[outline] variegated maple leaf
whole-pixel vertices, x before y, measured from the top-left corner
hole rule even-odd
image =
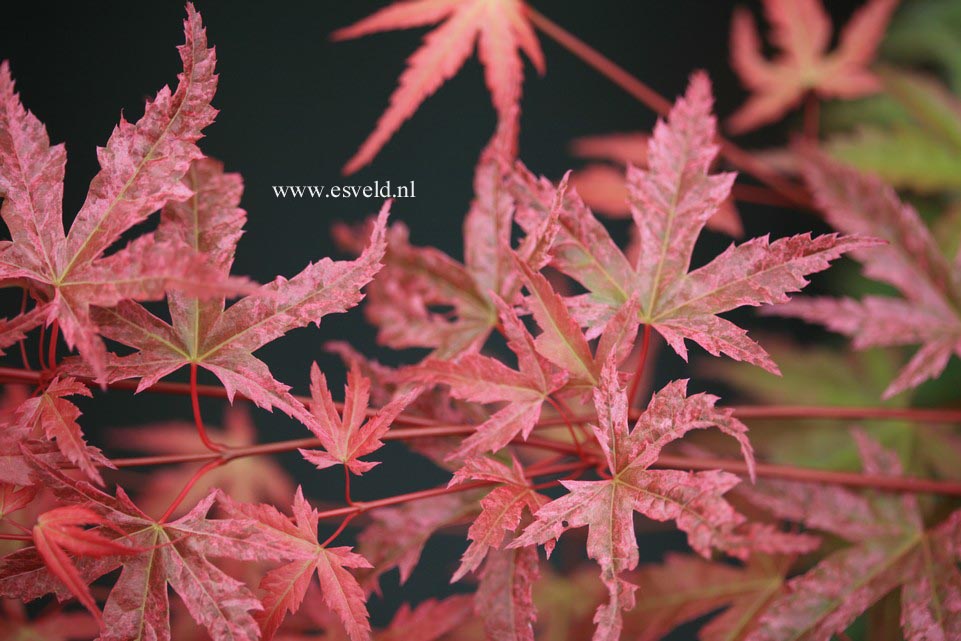
[[[923,344],[885,391],[884,398],[890,397],[941,374],[952,354],[961,355],[961,256],[952,262],[945,258],[931,233],[914,208],[900,201],[895,191],[877,179],[838,164],[820,155],[809,153],[803,170],[819,207],[833,226],[845,232],[872,234],[888,242],[886,246],[860,249],[854,255],[864,266],[865,276],[894,286],[904,298],[868,296],[860,300],[819,298],[795,300],[771,313],[799,317],[852,337],[854,347],[859,349],[885,345]]]
[[[213,121],[216,111],[209,105],[217,86],[214,51],[208,47],[200,16],[189,3],[185,24],[186,44],[179,48],[184,70],[174,93],[165,86],[146,107],[143,117],[134,125],[122,119],[104,148],[97,150],[101,171],[93,178],[85,202],[65,235],[62,218],[62,194],[66,155],[63,145],[51,147],[45,127],[19,103],[7,63],[0,64],[0,191],[4,199],[1,213],[13,240],[0,242],[0,282],[26,287],[39,304],[36,312],[21,318],[17,328],[21,332],[40,322],[57,322],[69,347],[76,347],[100,382],[105,382],[107,354],[91,306],[112,307],[124,300],[159,300],[170,288],[200,295],[214,295],[239,286],[239,281],[229,282],[207,268],[203,256],[175,238],[141,235],[123,249],[104,255],[124,234],[167,203],[188,199],[191,188],[180,181],[193,161],[203,156],[196,145],[203,129]]]
[[[418,392],[414,390],[398,394],[396,398],[368,419],[367,412],[369,406],[371,381],[354,366],[349,370],[344,395],[344,408],[342,412],[338,412],[324,375],[315,362],[311,369],[311,398],[310,409],[318,426],[310,429],[321,442],[324,450],[306,449],[299,450],[305,459],[320,469],[342,464],[351,474],[362,475],[380,463],[361,461],[361,457],[380,449],[383,445],[381,438],[389,429],[396,416],[404,410]]]
[[[410,245],[408,229],[401,223],[394,223],[388,232],[388,248],[384,261],[385,267],[368,289],[368,298],[364,309],[367,319],[379,328],[378,341],[395,349],[418,347],[432,348],[435,357],[447,360],[465,352],[477,351],[484,343],[498,322],[498,312],[491,293],[509,302],[516,296],[519,284],[513,265],[511,245],[511,231],[514,202],[506,190],[499,163],[491,156],[485,155],[478,164],[474,178],[474,198],[463,226],[464,263],[459,262],[435,248]],[[527,262],[539,268],[544,265],[546,246],[551,240],[552,226],[548,220],[517,249]],[[341,244],[359,252],[357,232],[339,225],[334,231]],[[437,308],[450,308],[440,313]]]
[[[594,161],[573,174],[572,183],[586,205],[596,212],[618,218],[627,218],[631,216],[629,202],[630,196],[625,175],[627,167],[647,168],[649,137],[645,134],[632,132],[582,137],[572,141],[571,151],[576,156]],[[729,196],[718,208],[716,213],[707,221],[706,227],[736,237],[743,237],[744,230],[733,197]]]
[[[539,508],[534,521],[509,547],[545,544],[549,553],[560,536],[568,529],[588,526],[587,554],[601,566],[601,577],[610,594],[610,602],[598,608],[595,618],[595,641],[619,639],[622,624],[620,611],[633,608],[635,587],[621,575],[637,566],[639,557],[633,519],[634,511],[659,521],[673,520],[687,535],[693,550],[708,558],[713,547],[743,559],[753,551],[788,551],[811,548],[813,542],[808,538],[783,535],[765,525],[746,526],[745,520],[722,496],[740,482],[737,476],[721,471],[690,472],[648,469],[656,462],[663,447],[692,430],[716,427],[738,441],[753,476],[753,454],[746,436],[747,428],[732,416],[732,411],[714,408],[718,397],[702,394],[686,396],[686,381],[675,381],[656,393],[632,430],[628,429],[628,406],[626,390],[621,387],[613,359],[603,369],[601,381],[593,396],[599,423],[591,426],[603,453],[611,478],[597,481],[561,481],[569,493]]]
[[[407,60],[407,68],[400,77],[398,87],[390,99],[390,106],[380,118],[375,129],[345,166],[344,172],[350,174],[368,164],[406,120],[412,116],[422,102],[458,71],[473,51],[476,42],[479,58],[484,67],[486,81],[499,120],[497,138],[505,138],[497,147],[513,150],[516,145],[517,123],[523,78],[523,64],[520,54],[522,50],[540,73],[544,74],[544,59],[537,39],[525,13],[525,3],[521,0],[401,0],[348,27],[336,31],[332,36],[335,40],[349,39],[379,32],[424,26],[445,21],[426,36],[423,45]]]
[[[823,270],[841,254],[873,243],[860,237],[829,234],[813,238],[808,233],[771,241],[763,236],[729,248],[706,265],[689,272],[691,259],[700,232],[729,194],[735,175],[708,173],[717,151],[710,84],[705,74],[693,74],[686,95],[677,101],[666,122],[659,122],[649,143],[647,170],[628,168],[628,185],[638,242],[631,259],[617,247],[604,227],[573,193],[562,197],[560,208],[552,205],[559,197],[551,182],[537,179],[519,166],[512,190],[518,202],[517,222],[529,233],[535,233],[552,209],[559,210],[558,229],[552,247],[551,265],[580,283],[589,293],[567,300],[577,321],[588,330],[588,338],[599,335],[616,311],[635,295],[640,305],[636,320],[658,331],[681,357],[687,358],[686,340],[694,341],[715,356],[722,354],[777,372],[777,367],[764,350],[746,335],[746,331],[717,315],[745,305],[755,306],[787,302],[787,294],[807,286],[805,275]]]
[[[106,462],[100,450],[87,444],[77,420],[82,414],[75,404],[64,397],[71,396],[91,396],[89,389],[83,384],[70,377],[63,378],[55,377],[40,394],[23,402],[17,410],[17,422],[22,429],[37,434],[42,434],[48,439],[55,442],[61,453],[71,462],[76,465],[90,478],[102,485],[103,480],[97,468]]]
[[[110,381],[139,378],[138,391],[146,389],[164,377],[188,365],[207,369],[219,378],[231,401],[238,392],[264,409],[276,408],[310,426],[315,426],[314,416],[288,392],[290,388],[275,379],[264,362],[253,356],[253,352],[291,330],[318,322],[327,314],[344,312],[362,300],[361,288],[377,273],[386,247],[385,226],[390,202],[385,204],[372,230],[369,246],[356,261],[333,261],[326,258],[309,265],[290,280],[280,277],[226,308],[224,299],[204,301],[185,294],[171,294],[169,303],[171,322],[164,321],[136,302],[126,301],[112,309],[98,309],[95,317],[106,337],[138,350],[126,356],[110,355],[108,372]],[[207,256],[208,268],[221,275],[228,275],[246,215],[238,206],[243,186],[238,174],[225,174],[217,161],[205,160],[197,162],[184,179],[194,194],[188,201],[166,207],[157,234],[159,238],[182,238]]]
[[[244,584],[220,570],[209,558],[248,560],[279,560],[291,558],[290,553],[263,535],[254,522],[247,519],[210,519],[206,516],[218,494],[212,493],[180,519],[167,523],[158,522],[140,511],[120,488],[115,497],[105,494],[84,481],[75,481],[33,456],[32,463],[40,482],[54,493],[63,505],[88,511],[101,527],[87,535],[125,546],[122,554],[91,555],[80,545],[69,549],[76,554],[69,559],[82,585],[123,567],[104,605],[101,637],[102,641],[125,641],[137,639],[170,640],[168,585],[180,596],[194,620],[205,627],[214,641],[258,638],[258,628],[249,611],[261,609],[260,603]],[[0,595],[28,601],[52,592],[62,599],[70,596],[57,572],[45,564],[47,556],[39,546],[19,550],[0,559]]]
[[[467,535],[472,542],[461,558],[461,563],[450,581],[455,583],[469,572],[476,570],[491,551],[501,549],[506,537],[514,532],[520,524],[525,509],[533,513],[550,500],[534,490],[517,459],[512,456],[512,466],[508,467],[496,460],[484,457],[471,459],[458,469],[451,480],[449,486],[475,481],[497,482],[497,487],[489,492],[481,501],[481,514],[472,522]]]
[[[961,510],[932,526],[926,525],[916,495],[860,494],[837,486],[768,482],[745,495],[774,514],[838,536],[852,544],[832,553],[807,572],[788,581],[786,591],[766,607],[748,641],[783,641],[801,639],[828,641],[833,635],[842,633],[867,609],[892,591],[900,591],[901,628],[907,641],[945,641],[961,637],[961,572],[957,566],[961,558]],[[866,473],[900,476],[902,467],[895,453],[885,450],[860,432],[855,432]]]
[[[292,562],[267,572],[259,586],[264,593],[262,610],[255,615],[265,640],[272,638],[288,612],[295,612],[300,607],[315,572],[318,578],[324,602],[340,619],[352,641],[363,641],[370,638],[371,630],[363,590],[347,568],[371,568],[370,563],[362,556],[351,551],[349,547],[326,547],[319,544],[317,528],[319,512],[312,508],[298,488],[293,501],[293,520],[272,506],[243,504],[225,498],[225,509],[236,518],[244,518],[256,522],[259,531]]]
[[[73,402],[64,398],[72,395],[89,396],[90,392],[84,385],[69,377],[54,377],[41,393],[29,397],[24,389],[14,386],[5,386],[3,396],[0,400],[0,482],[18,486],[33,486],[36,482],[26,455],[32,455],[54,466],[76,465],[91,479],[103,483],[97,467],[113,467],[100,450],[86,443],[77,421],[80,411]]]
[[[550,362],[538,353],[534,340],[512,308],[499,299],[495,299],[501,323],[510,348],[518,360],[518,370],[511,369],[497,359],[475,353],[464,354],[453,362],[431,357],[409,371],[411,379],[419,382],[449,385],[453,396],[478,403],[506,402],[505,406],[478,427],[476,432],[463,442],[451,458],[468,458],[487,451],[498,451],[518,435],[526,440],[541,414],[541,408],[551,395],[567,382],[567,374],[552,367]]]
[[[752,96],[727,122],[733,133],[741,133],[775,121],[797,105],[810,91],[827,98],[856,98],[878,91],[881,83],[868,69],[898,0],[870,0],[854,14],[840,35],[836,51],[828,53],[832,35],[831,21],[819,0],[764,0],[764,8],[772,29],[770,39],[780,52],[773,60],[765,60],[754,20],[747,9],[739,8],[734,13],[731,38],[731,64]]]

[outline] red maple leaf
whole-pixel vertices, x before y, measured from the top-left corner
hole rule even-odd
[[[89,477],[102,485],[103,480],[96,466],[104,464],[105,460],[99,449],[90,446],[84,441],[82,431],[77,421],[81,414],[80,410],[64,397],[77,395],[87,397],[91,396],[89,389],[83,384],[72,378],[63,378],[55,377],[44,389],[42,393],[23,402],[17,410],[17,422],[20,427],[34,433],[42,434],[48,439],[55,442],[61,453],[70,461],[76,465]]]
[[[375,129],[343,169],[346,174],[352,173],[368,164],[405,121],[412,116],[420,104],[461,68],[477,44],[478,54],[485,70],[485,77],[499,121],[497,137],[505,137],[504,146],[512,150],[516,144],[518,109],[523,78],[523,65],[519,51],[524,52],[540,73],[544,73],[544,60],[539,44],[526,16],[522,0],[407,0],[395,3],[352,25],[334,32],[334,40],[350,39],[378,32],[429,25],[444,20],[443,24],[427,35],[422,46],[410,57],[386,112],[380,118]]]
[[[961,510],[957,510],[930,526],[926,523],[916,495],[858,493],[837,486],[805,485],[787,482],[767,482],[745,495],[780,518],[787,518],[833,534],[852,543],[828,555],[810,570],[787,581],[787,589],[760,614],[755,631],[748,637],[752,641],[777,641],[802,638],[823,641],[845,631],[867,608],[892,591],[900,591],[901,627],[908,641],[955,639],[961,635],[961,551],[956,543],[961,539]],[[903,470],[896,454],[887,450],[861,432],[855,431],[865,473],[899,476]]]
[[[314,574],[318,577],[325,604],[338,615],[352,641],[362,641],[370,638],[371,632],[363,589],[346,568],[371,568],[370,563],[360,555],[352,552],[350,547],[326,547],[319,544],[317,530],[318,512],[309,505],[298,487],[293,504],[293,520],[270,505],[241,504],[227,499],[225,505],[228,512],[238,518],[255,520],[259,529],[291,562],[268,572],[261,581],[260,587],[264,592],[262,611],[255,614],[265,640],[272,637],[288,612],[295,612],[303,601]]]
[[[188,3],[185,26],[186,44],[179,48],[184,67],[177,90],[161,89],[136,125],[122,120],[98,155],[101,169],[92,181],[86,199],[67,234],[63,233],[62,202],[65,151],[62,145],[51,147],[44,126],[20,104],[6,62],[0,68],[0,192],[5,196],[1,213],[13,240],[0,243],[0,280],[28,287],[38,304],[38,311],[21,319],[18,331],[28,330],[27,317],[33,323],[58,321],[68,346],[77,348],[98,380],[105,382],[107,353],[91,311],[92,306],[112,307],[122,301],[160,299],[171,288],[208,296],[240,287],[240,281],[226,281],[205,267],[203,256],[181,243],[146,233],[107,257],[103,254],[129,230],[168,202],[188,199],[191,190],[180,181],[193,161],[202,155],[196,144],[202,130],[213,121],[216,111],[209,105],[217,86],[214,50],[207,48],[205,32],[199,15]]]
[[[647,154],[650,136],[642,133],[632,132],[581,137],[571,143],[572,153],[576,156],[594,161],[573,173],[572,184],[584,201],[593,211],[617,218],[628,218],[632,215],[629,204],[630,196],[624,171],[630,166],[646,169],[648,162]],[[733,197],[728,197],[718,208],[716,213],[706,222],[707,228],[722,232],[734,237],[743,237],[744,230]]]
[[[828,98],[855,98],[879,91],[880,81],[867,69],[882,38],[889,19],[898,0],[871,0],[854,14],[840,36],[837,49],[828,54],[833,30],[830,19],[819,0],[764,0],[764,8],[772,28],[771,41],[781,52],[771,62],[763,57],[760,41],[754,21],[748,9],[738,8],[734,15],[731,37],[731,64],[753,96],[727,121],[732,132],[741,133],[775,121],[800,103],[809,91]]]
[[[431,348],[435,357],[448,360],[466,352],[478,351],[497,324],[498,312],[492,294],[511,303],[517,295],[519,283],[513,264],[511,238],[514,201],[507,192],[501,164],[494,158],[486,155],[478,164],[474,178],[474,198],[463,224],[464,262],[459,262],[434,247],[413,246],[409,240],[409,230],[401,223],[394,223],[388,231],[388,249],[384,260],[385,266],[368,290],[368,299],[364,310],[368,320],[379,328],[378,341],[397,350],[416,346]],[[516,251],[531,265],[539,269],[545,263],[547,247],[552,239],[552,224],[549,218],[520,244]],[[340,225],[334,231],[340,243],[358,253],[368,232],[365,228],[359,231]]]
[[[318,438],[325,450],[299,449],[305,459],[321,469],[336,465],[343,465],[354,475],[362,475],[380,463],[358,460],[363,457],[383,447],[381,438],[389,429],[393,421],[417,394],[417,390],[402,393],[367,420],[367,411],[369,406],[371,381],[354,366],[350,369],[345,390],[343,412],[338,412],[324,376],[315,362],[311,369],[311,410],[318,426],[310,429]]]

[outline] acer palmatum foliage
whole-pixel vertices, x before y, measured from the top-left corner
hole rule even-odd
[[[516,159],[522,52],[543,69],[532,11],[516,0],[411,0],[394,4],[335,34],[337,39],[442,22],[412,57],[387,112],[347,169],[365,166],[423,100],[459,69],[476,44],[498,116],[498,131],[475,167],[474,199],[464,221],[464,261],[409,241],[417,231],[387,220],[390,202],[364,226],[335,228],[336,238],[355,260],[323,259],[260,287],[230,273],[247,214],[239,207],[244,182],[195,145],[213,118],[214,60],[198,13],[188,4],[179,87],[161,90],[136,125],[122,121],[99,154],[101,169],[69,232],[64,233],[60,205],[65,154],[15,94],[8,64],[0,68],[0,211],[12,237],[0,246],[0,284],[24,290],[23,310],[0,324],[0,348],[20,344],[22,368],[4,368],[0,416],[0,577],[5,636],[66,639],[419,639],[657,639],[681,624],[710,614],[702,640],[826,640],[865,618],[872,636],[894,619],[910,641],[961,638],[961,510],[937,493],[961,494],[957,484],[905,477],[899,456],[863,430],[853,433],[863,471],[843,473],[757,463],[746,424],[714,394],[689,391],[689,379],[669,381],[636,406],[651,342],[659,335],[685,361],[689,346],[778,373],[773,357],[723,314],[745,306],[774,306],[772,313],[807,318],[854,337],[855,346],[922,344],[885,394],[892,395],[939,376],[961,343],[958,260],[946,257],[918,213],[878,180],[827,159],[812,140],[781,155],[800,168],[818,209],[839,233],[746,240],[693,268],[694,249],[706,226],[741,235],[732,189],[737,176],[720,169],[718,137],[710,81],[700,71],[652,133],[580,140],[577,153],[611,163],[555,182],[532,173]],[[753,27],[743,11],[734,17],[735,66],[756,93],[732,121],[740,130],[774,120],[807,94],[855,96],[878,88],[867,67],[895,3],[872,0],[851,19],[834,53],[827,53],[831,27],[819,3],[766,1],[780,57],[762,61]],[[305,400],[277,379],[254,352],[292,331],[357,306],[367,294],[365,312],[386,348],[430,350],[422,359],[394,369],[369,359],[344,342],[328,344],[349,366],[342,401],[314,363]],[[470,592],[400,608],[383,630],[371,625],[367,602],[395,568],[403,585],[419,567],[429,539],[441,530],[465,537],[465,551],[448,578]],[[99,386],[190,395],[193,423],[151,423],[107,432],[103,450],[86,443],[78,402]],[[399,439],[448,476],[448,484],[381,498],[353,497],[350,479],[390,465],[382,446]],[[904,297],[787,299],[847,252]],[[316,507],[270,454],[297,451],[325,481],[344,483],[343,506]],[[694,554],[672,553],[660,564],[641,564],[640,538],[653,521],[677,530]],[[254,415],[241,402],[288,414],[312,437],[258,444]],[[629,242],[620,245],[577,192],[609,213],[631,218]],[[221,430],[205,425],[200,394],[233,402]],[[950,454],[928,452],[918,471],[951,475]],[[114,245],[159,210],[158,225],[115,251]],[[22,340],[39,332],[40,368],[32,370]],[[209,370],[221,386],[200,388],[197,369]],[[170,466],[138,477],[114,468]],[[60,331],[72,355],[58,363]],[[937,442],[948,450],[957,445],[946,429]],[[117,458],[120,448],[141,450],[138,459]],[[189,385],[166,380],[185,369]],[[564,562],[543,562],[560,546]],[[581,556],[593,566],[569,568]]]
[[[426,36],[422,45],[409,59],[388,107],[372,132],[344,168],[344,173],[352,173],[369,164],[404,122],[415,113],[420,104],[461,68],[476,47],[498,120],[494,144],[509,150],[515,149],[518,130],[519,104],[523,79],[522,51],[542,75],[545,70],[544,57],[534,31],[525,14],[525,3],[521,0],[401,0],[352,25],[338,30],[331,36],[337,40],[351,39],[379,32],[417,27],[443,22]]]

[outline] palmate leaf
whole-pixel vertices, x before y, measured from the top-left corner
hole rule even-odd
[[[423,45],[410,57],[386,112],[380,118],[375,129],[343,169],[346,174],[352,173],[368,164],[406,120],[412,116],[420,104],[461,68],[477,44],[478,56],[484,67],[486,81],[499,121],[497,137],[507,137],[498,147],[512,150],[516,145],[518,109],[523,78],[523,64],[520,54],[522,50],[540,73],[544,73],[544,60],[539,44],[525,14],[525,4],[520,0],[401,0],[350,26],[333,33],[334,40],[350,39],[378,32],[424,26],[445,21],[425,37]]]
[[[208,48],[200,15],[188,4],[185,24],[186,44],[179,48],[184,70],[175,92],[165,86],[146,107],[143,117],[134,125],[122,119],[104,148],[97,151],[101,169],[90,184],[87,196],[68,233],[64,233],[62,218],[63,177],[66,157],[63,145],[51,146],[44,126],[20,104],[6,62],[0,68],[0,192],[5,197],[1,213],[13,240],[0,245],[0,281],[27,286],[38,303],[38,314],[28,316],[35,322],[58,322],[68,346],[76,347],[100,382],[105,382],[107,353],[90,307],[112,307],[124,300],[160,300],[169,288],[209,296],[240,288],[241,281],[229,281],[207,268],[202,256],[182,243],[150,234],[138,237],[126,247],[105,256],[105,252],[128,231],[168,202],[189,198],[191,189],[180,181],[193,161],[202,156],[196,145],[203,129],[213,121],[216,111],[209,105],[217,86],[214,50]]]
[[[746,331],[717,315],[745,305],[757,306],[787,302],[787,294],[807,286],[805,275],[823,270],[845,252],[874,243],[866,238],[829,234],[814,238],[805,234],[770,241],[766,236],[732,246],[708,264],[689,272],[694,245],[705,225],[729,194],[734,174],[711,174],[708,170],[717,153],[710,84],[705,74],[693,75],[686,95],[678,100],[666,122],[659,122],[649,143],[647,170],[628,169],[632,214],[638,239],[632,260],[616,246],[605,228],[573,193],[560,196],[548,181],[537,179],[520,166],[515,173],[512,190],[518,202],[517,222],[530,234],[541,227],[551,211],[551,203],[560,198],[557,233],[551,248],[551,265],[580,283],[589,293],[566,301],[590,339],[599,335],[616,311],[635,295],[640,303],[636,322],[647,324],[660,333],[677,353],[686,358],[685,340],[692,340],[714,355],[722,354],[777,372],[777,367],[762,348],[746,336]]]
[[[533,521],[509,548],[545,544],[549,553],[564,530],[588,525],[587,554],[601,566],[601,578],[610,593],[610,602],[598,608],[595,618],[597,626],[594,637],[596,641],[618,639],[622,627],[620,611],[634,607],[636,586],[627,582],[623,574],[637,567],[639,556],[633,518],[635,510],[656,521],[675,521],[694,550],[708,558],[714,547],[742,559],[752,551],[785,552],[808,550],[816,543],[809,538],[783,535],[765,526],[745,527],[745,520],[722,496],[740,482],[736,476],[720,471],[692,472],[648,469],[658,458],[662,448],[691,430],[716,427],[739,441],[751,471],[754,458],[746,438],[746,427],[731,416],[731,411],[715,409],[716,397],[703,394],[686,396],[686,381],[675,381],[656,394],[632,431],[628,429],[626,391],[620,386],[615,365],[611,360],[603,371],[601,383],[594,396],[599,425],[591,425],[604,454],[611,479],[596,481],[561,481],[569,493],[540,507]]]
[[[276,408],[310,426],[316,427],[315,417],[289,393],[289,387],[275,380],[266,365],[251,353],[295,328],[316,324],[327,314],[344,312],[362,300],[361,288],[377,273],[386,247],[385,228],[389,202],[384,205],[371,234],[369,245],[356,261],[333,261],[326,258],[310,265],[290,280],[280,277],[225,309],[223,298],[206,302],[187,295],[170,296],[171,323],[159,318],[138,304],[128,300],[111,309],[98,309],[95,316],[106,337],[138,350],[126,356],[110,355],[108,371],[110,381],[139,377],[138,391],[189,364],[208,369],[220,379],[231,401],[238,392],[264,409]],[[194,195],[187,205],[166,208],[157,237],[192,237],[198,248],[210,256],[208,267],[223,275],[228,274],[245,218],[243,211],[237,208],[242,190],[237,174],[224,174],[219,163],[207,160],[198,162],[184,180],[194,185]]]
[[[324,603],[338,616],[352,641],[370,640],[371,632],[363,589],[347,569],[372,567],[368,561],[348,547],[329,548],[318,544],[317,522],[319,513],[308,504],[299,487],[293,501],[293,520],[271,506],[243,504],[226,499],[225,506],[229,514],[256,522],[258,531],[292,561],[268,572],[261,581],[260,588],[264,591],[263,610],[255,615],[265,639],[271,639],[288,613],[297,611],[303,601],[314,574],[318,577]]]
[[[472,542],[461,558],[461,564],[450,581],[456,582],[469,572],[476,570],[491,551],[500,549],[506,537],[518,528],[525,509],[533,513],[548,501],[546,497],[536,492],[531,486],[516,458],[512,458],[512,464],[510,468],[496,460],[485,458],[476,458],[468,461],[455,473],[449,484],[451,486],[472,481],[486,481],[499,484],[480,501],[481,512],[468,529],[468,538]],[[490,568],[485,572],[490,573]]]
[[[883,393],[886,398],[912,388],[941,373],[953,353],[961,354],[961,263],[945,258],[918,213],[910,206],[901,202],[894,190],[874,177],[864,175],[815,154],[809,154],[804,166],[805,175],[820,208],[834,227],[852,233],[867,233],[888,241],[886,246],[860,249],[854,256],[863,263],[865,276],[894,286],[904,298],[869,296],[861,300],[817,298],[795,300],[771,313],[799,317],[852,337],[855,348],[922,343],[921,348]]]
[[[745,8],[738,9],[734,15],[731,39],[731,64],[753,96],[727,122],[733,133],[741,133],[775,121],[797,105],[809,91],[824,97],[853,98],[876,92],[880,88],[878,80],[867,68],[874,56],[897,0],[870,0],[854,14],[840,35],[837,50],[828,53],[832,32],[830,19],[819,0],[764,0],[764,8],[772,28],[771,41],[780,50],[776,58],[768,60],[763,57],[760,39],[752,16]]]
[[[97,467],[107,463],[99,449],[88,445],[84,440],[82,431],[77,421],[81,414],[80,410],[70,401],[66,400],[66,396],[91,396],[91,392],[85,385],[70,377],[63,378],[55,377],[46,387],[42,393],[23,402],[17,410],[17,424],[23,429],[35,433],[41,433],[48,439],[55,442],[61,453],[71,462],[76,465],[91,479],[102,485],[103,481]]]
[[[900,590],[902,631],[908,641],[945,641],[961,636],[961,575],[957,542],[961,533],[961,512],[956,511],[932,527],[924,524],[916,496],[858,494],[842,488],[777,482],[765,484],[745,493],[754,502],[782,518],[788,518],[841,537],[853,544],[831,554],[807,572],[788,581],[787,590],[765,609],[748,641],[798,640],[825,641],[844,630],[868,608],[890,592]],[[896,455],[883,449],[859,431],[855,433],[867,473],[900,476],[901,467]]]
[[[379,463],[358,460],[384,446],[381,439],[397,416],[419,392],[416,390],[401,393],[367,421],[371,382],[356,366],[350,369],[344,396],[344,408],[342,413],[338,412],[328,388],[326,378],[315,363],[311,369],[311,411],[316,420],[317,426],[310,429],[321,442],[323,450],[299,449],[302,456],[321,470],[334,465],[344,465],[352,474],[361,475],[374,467]]]
[[[85,585],[118,568],[123,568],[104,605],[101,638],[105,641],[123,641],[147,638],[168,641],[170,636],[168,585],[182,598],[193,620],[205,627],[215,641],[257,638],[259,629],[249,611],[261,609],[260,603],[244,585],[219,569],[209,558],[248,560],[279,560],[293,558],[290,552],[264,536],[252,521],[244,519],[210,519],[206,516],[218,494],[212,493],[179,520],[160,524],[139,510],[120,488],[114,498],[81,481],[75,481],[34,457],[33,464],[40,481],[53,492],[64,506],[75,506],[94,515],[80,518],[80,522],[104,524],[96,533],[97,554],[92,555],[80,545],[68,548],[79,555],[70,560],[76,577]],[[62,598],[69,596],[59,578],[60,574],[47,569],[43,549],[25,548],[0,559],[0,594],[28,601],[52,592]],[[112,543],[123,547],[122,554],[102,554],[102,547]]]

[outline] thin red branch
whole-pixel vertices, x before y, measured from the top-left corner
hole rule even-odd
[[[219,458],[210,461],[200,468],[188,481],[177,496],[157,522],[162,523],[166,523],[167,520],[179,506],[200,479],[208,472],[226,463],[225,459]]]
[[[59,336],[59,324],[58,320],[54,320],[51,327],[51,332],[49,344],[48,363],[50,369],[56,369],[57,361],[56,355],[57,351],[57,344]]]
[[[24,338],[21,338],[18,342],[23,366],[26,370],[30,370],[31,368],[26,348],[26,343]],[[20,315],[25,314],[28,302],[28,290],[24,287],[20,310]]]
[[[731,405],[738,419],[856,420],[905,421],[929,423],[961,424],[961,408],[903,408],[847,406],[745,405]],[[446,426],[433,419],[402,414],[395,421],[397,425],[420,426],[439,429],[436,433],[423,433],[424,436],[444,436],[468,433],[475,428],[468,426]],[[0,367],[0,383],[37,384],[41,382],[41,372],[16,368]],[[187,396],[191,393],[189,384],[167,382],[159,382],[145,391]],[[226,400],[227,394],[223,388],[211,385],[197,385],[198,397],[221,398]],[[135,390],[138,384],[136,380],[110,382],[107,388],[121,390]],[[562,418],[539,420],[538,427],[556,427],[565,424]],[[573,422],[581,423],[593,421],[595,416],[575,415],[568,418]],[[310,398],[303,396],[294,396],[305,404]],[[93,381],[83,380],[93,388],[99,389]],[[371,407],[367,412],[372,415],[380,410]],[[341,409],[343,405],[339,402],[334,405]],[[235,398],[244,399],[243,395],[237,394]],[[638,412],[634,411],[631,416],[637,418]]]
[[[565,29],[528,5],[527,13],[530,20],[540,31],[559,44],[635,98],[663,117],[667,116],[671,107],[670,101],[620,66]],[[721,153],[734,167],[750,174],[782,195],[796,207],[811,209],[811,201],[807,191],[787,180],[758,160],[752,155],[728,140],[720,139]]]
[[[193,416],[196,428],[200,439],[204,446],[213,452],[219,452],[223,450],[224,446],[211,440],[206,430],[203,420],[199,402],[197,378],[197,372],[198,368],[196,363],[191,363],[190,368],[190,392]]]
[[[651,328],[650,324],[645,324],[643,329],[642,346],[637,366],[631,381],[627,398],[629,407],[633,406],[642,380],[650,344],[651,334]]]
[[[33,537],[29,535],[22,535],[14,534],[0,533],[0,540],[25,541],[33,541]]]
[[[353,519],[359,516],[360,512],[354,512],[346,517],[339,526],[320,546],[325,548],[342,532]],[[352,503],[348,503],[348,505],[355,505]]]

